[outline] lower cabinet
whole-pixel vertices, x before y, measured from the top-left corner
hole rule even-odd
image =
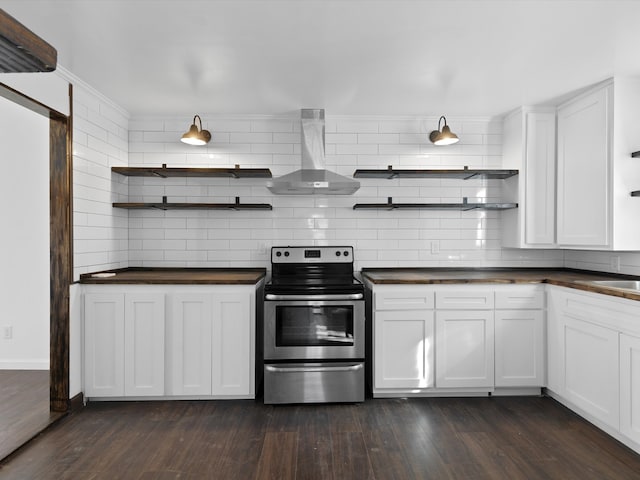
[[[544,310],[495,310],[495,387],[542,387],[545,381],[544,336]]]
[[[136,286],[129,288],[93,287],[84,296],[84,320],[85,338],[84,367],[85,396],[89,398],[122,397],[254,398],[255,390],[255,285],[198,287],[174,286]]]
[[[549,374],[548,392],[555,398],[580,414],[636,451],[640,453],[640,340],[640,302],[600,294],[573,290],[568,288],[549,286],[550,305],[548,322]]]
[[[164,364],[165,338],[165,312],[164,293],[149,293],[145,294],[125,295],[124,350],[124,396],[150,396],[163,395],[165,375]]]
[[[434,322],[432,310],[398,310],[376,312],[374,324],[375,351],[374,360],[374,384],[376,388],[432,388],[434,384]]]
[[[167,346],[168,384],[167,395],[210,395],[212,391],[212,324],[213,312],[212,303],[213,299],[211,293],[177,293],[168,298],[169,308],[169,315],[167,325],[168,339]]]
[[[620,337],[620,429],[623,434],[635,442],[640,445],[640,337],[621,334]]]
[[[541,388],[545,383],[544,328],[544,285],[449,285],[369,285],[372,290],[373,342],[373,396],[461,394],[466,392],[487,393],[504,386],[503,393],[519,393],[514,388],[520,388],[522,393],[535,393],[530,387]]]
[[[254,309],[254,293],[248,292],[242,293],[213,294],[212,365],[212,395],[245,396],[254,395],[254,364],[255,322],[252,313]]]
[[[93,293],[85,295],[85,396],[90,397],[152,396],[164,394],[164,342],[165,338],[164,305],[164,294],[155,294]]]
[[[598,302],[597,294],[567,292],[559,288],[552,288],[550,292],[549,343],[549,361],[550,367],[548,388],[563,399],[604,424],[619,429],[619,333],[613,328],[605,327],[607,311],[606,304],[602,305]]]
[[[86,397],[124,396],[124,323],[124,294],[91,293],[84,295],[84,390]]]
[[[452,311],[436,311],[436,342],[435,346],[436,354],[436,388],[471,388],[486,387],[492,390],[494,383],[494,327],[493,310],[454,310]]]
[[[564,352],[561,361],[562,369],[564,373],[564,396],[572,403],[614,428],[619,428],[619,389],[618,385],[619,369],[618,332],[575,318],[569,313],[565,313],[562,322]]]

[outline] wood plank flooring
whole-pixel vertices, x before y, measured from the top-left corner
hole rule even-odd
[[[550,398],[539,397],[484,398],[384,399],[367,400],[364,404],[330,405],[267,406],[251,401],[97,402],[63,419],[0,465],[0,479],[128,479],[279,479],[341,479],[544,479],[583,480],[640,479],[640,456],[597,429]]]
[[[0,370],[0,459],[5,457],[41,431],[62,415],[58,413],[50,413],[49,396],[49,370]]]

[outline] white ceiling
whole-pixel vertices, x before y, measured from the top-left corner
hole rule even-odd
[[[1,7],[58,49],[59,64],[135,115],[232,114],[281,114],[304,108],[325,108],[328,114],[435,115],[498,115],[523,104],[537,104],[615,75],[640,74],[640,0],[157,0],[0,0]]]

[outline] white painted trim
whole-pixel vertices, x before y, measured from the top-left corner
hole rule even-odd
[[[11,361],[0,361],[0,370],[50,370],[49,360],[29,359],[31,360]]]
[[[97,90],[89,84],[65,68],[60,65],[58,65],[55,72],[62,78],[66,80],[74,86],[79,86],[86,90],[94,96],[101,102],[106,104],[128,119],[130,118],[130,113],[112,100]]]

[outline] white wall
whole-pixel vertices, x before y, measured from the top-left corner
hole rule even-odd
[[[49,369],[49,323],[50,319],[49,284],[49,119],[14,103],[0,96],[0,164],[2,171],[0,178],[0,216],[3,233],[0,237],[0,350],[0,369]],[[12,339],[4,339],[5,327],[12,327]]]
[[[111,166],[128,164],[128,113],[75,77],[69,76],[71,82],[74,86],[73,93],[73,185],[74,245],[74,279],[78,279],[81,273],[128,266],[128,216],[126,211],[113,210],[112,203],[126,193],[126,186],[112,180]]]
[[[244,202],[273,204],[273,211],[177,211],[133,210],[129,212],[129,265],[134,266],[181,266],[194,267],[269,266],[268,248],[274,245],[310,245],[339,244],[354,245],[356,252],[356,267],[523,266],[562,266],[562,251],[531,251],[503,250],[500,246],[500,212],[412,210],[408,211],[352,210],[355,203],[385,202],[390,195],[398,202],[460,202],[465,195],[471,201],[500,201],[502,181],[410,179],[394,180],[360,179],[362,188],[352,196],[280,196],[271,194],[265,186],[266,180],[205,179],[120,177],[118,181],[129,189],[129,201],[160,201],[165,194],[170,202],[233,202],[236,195]],[[482,118],[449,118],[448,123],[461,139],[460,143],[447,147],[435,147],[428,141],[428,132],[437,127],[438,117],[335,117],[327,112],[326,131],[327,168],[350,177],[357,168],[459,168],[499,168],[501,164],[501,122]],[[202,115],[204,126],[212,132],[213,140],[205,147],[193,147],[179,143],[179,137],[190,125],[192,118],[134,118],[130,121],[129,166],[233,166],[270,168],[275,177],[300,168],[300,145],[299,112],[277,117],[247,116],[222,117]]]

